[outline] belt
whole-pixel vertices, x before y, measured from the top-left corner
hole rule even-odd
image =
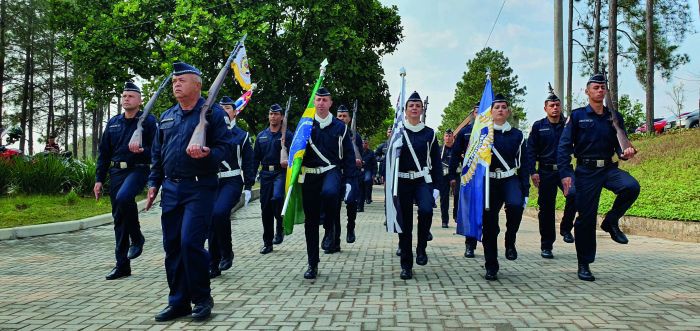
[[[282,170],[281,166],[277,165],[262,165],[262,170],[265,171],[269,171],[273,172],[275,171]]]
[[[137,168],[142,168],[146,167],[146,168],[150,167],[150,164],[136,164],[124,162],[111,161],[111,167],[120,169]]]
[[[207,175],[203,176],[199,176],[181,177],[166,177],[166,179],[170,181],[175,183],[179,183],[189,181],[194,181],[196,182],[202,179],[204,179],[212,177],[213,176]]]
[[[241,175],[241,169],[237,169],[233,170],[221,172],[218,173],[218,178],[227,178]]]
[[[577,164],[580,165],[593,168],[602,168],[613,164],[617,164],[617,162],[613,162],[612,159],[588,159],[581,158],[577,159]]]
[[[514,168],[507,171],[500,171],[498,170],[494,172],[489,172],[489,177],[491,178],[498,179],[502,179],[511,177],[517,174],[517,168]]]
[[[314,168],[306,167],[302,167],[302,173],[305,174],[322,174],[336,167],[336,165],[327,165],[329,166],[319,167],[312,167]]]
[[[556,171],[558,170],[558,168],[557,164],[546,164],[540,163],[539,165],[539,169],[542,169]]]
[[[426,174],[425,170],[423,171],[398,172],[398,176],[399,178],[408,179],[412,179],[410,180],[421,178],[426,176]]]

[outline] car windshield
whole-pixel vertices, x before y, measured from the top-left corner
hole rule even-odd
[[[675,115],[671,115],[665,118],[664,120],[667,121],[672,121],[678,118],[678,116],[674,114]]]

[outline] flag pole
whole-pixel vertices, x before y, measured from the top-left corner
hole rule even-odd
[[[485,196],[484,198],[485,210],[488,211],[490,210],[490,178],[489,174],[490,170],[490,166],[489,164],[486,168],[485,175],[485,180],[484,184],[485,188]],[[486,74],[487,80],[487,84],[491,79],[491,73],[490,68],[487,68]],[[486,107],[487,106],[483,105],[480,104],[479,108],[482,109],[482,107]],[[481,111],[479,111],[476,116],[476,117],[480,116]]]

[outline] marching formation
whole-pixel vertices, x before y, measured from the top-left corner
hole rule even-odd
[[[465,236],[465,258],[474,258],[478,241],[482,241],[486,281],[498,279],[499,213],[505,209],[504,251],[507,260],[517,260],[517,235],[532,183],[537,188],[542,258],[552,259],[556,235],[555,202],[558,188],[566,198],[565,213],[558,230],[564,242],[576,244],[579,279],[589,281],[595,280],[589,266],[596,259],[595,230],[602,187],[612,191],[618,196],[600,227],[615,241],[625,245],[628,241],[617,222],[639,195],[639,183],[626,172],[618,168],[614,156],[623,161],[632,158],[636,152],[619,128],[624,126],[619,113],[603,104],[607,92],[605,75],[593,75],[585,86],[589,104],[563,117],[560,100],[552,90],[544,101],[545,117],[535,122],[528,135],[509,124],[510,104],[507,96],[493,93],[489,77],[481,99],[458,128],[445,130],[441,146],[437,131],[424,123],[427,104],[416,91],[406,98],[404,79],[393,124],[387,131],[387,140],[373,151],[357,132],[357,101],[352,109],[339,104],[333,117],[333,91],[323,87],[324,64],[307,106],[294,132],[286,127],[291,98],[284,110],[278,103],[268,107],[268,127],[253,137],[236,125],[236,118],[249,101],[256,84],[252,84],[238,101],[226,96],[214,101],[232,58],[240,56],[235,50],[205,100],[202,96],[202,71],[181,61],[173,64],[173,73],[166,78],[142,112],[141,90],[132,82],[126,82],[121,97],[124,112],[110,119],[100,142],[94,193],[99,198],[108,175],[115,235],[115,266],[105,279],[110,280],[131,276],[131,262],[141,254],[146,238],[141,234],[135,198],[148,185],[147,209],[151,208],[159,191],[161,196],[164,261],[169,289],[167,307],[154,317],[159,322],[187,316],[199,321],[208,317],[214,305],[209,281],[232,267],[234,259],[231,231],[231,210],[242,198],[246,206],[257,178],[260,184],[262,236],[261,254],[269,254],[291,234],[295,224],[303,223],[307,254],[306,280],[318,277],[321,248],[325,254],[341,253],[342,234],[341,205],[345,201],[347,216],[344,239],[347,244],[356,242],[357,213],[373,202],[371,194],[375,179],[385,186],[386,230],[399,235],[400,279],[412,279],[414,264],[428,265],[427,245],[430,240],[434,208],[439,205],[442,228],[450,228],[450,218],[456,223],[456,232]],[[169,83],[177,103],[162,113],[158,120],[150,113],[158,96]],[[413,245],[414,221],[417,226],[415,252]]]

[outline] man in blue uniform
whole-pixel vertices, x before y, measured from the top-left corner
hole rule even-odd
[[[355,231],[356,221],[360,197],[359,178],[348,179],[343,175],[341,178],[341,182],[349,182],[351,185],[351,193],[344,199],[346,203],[347,220],[347,232],[346,239],[347,243],[354,243],[356,239]],[[361,150],[363,149],[361,136],[355,131],[354,136],[353,155],[358,172],[361,172],[362,162]],[[348,134],[352,137],[351,118],[350,113],[347,107],[343,105],[339,105],[337,112],[336,117],[345,123],[348,128]],[[334,245],[331,245],[330,248],[335,247],[339,248],[340,244],[339,242]],[[355,149],[361,154],[355,155],[354,151]],[[341,192],[341,198],[345,196],[344,192]],[[339,227],[336,232],[340,233]],[[342,200],[338,202],[342,205]]]
[[[142,102],[140,89],[131,82],[126,82],[120,101],[125,112],[111,118],[108,122],[98,147],[99,154],[96,165],[96,182],[94,186],[95,198],[99,199],[104,181],[108,172],[110,176],[110,195],[116,243],[115,248],[116,265],[106,277],[108,281],[131,275],[130,260],[139,257],[142,251],[145,239],[141,233],[135,196],[144,189],[148,176],[148,172],[151,161],[151,146],[156,128],[155,116],[149,115],[143,121],[142,146],[129,146],[130,139],[137,127],[137,122],[143,114],[139,109]]]
[[[386,132],[387,140],[378,145],[374,152],[378,162],[379,166],[379,171],[380,181],[383,185],[385,178],[385,160],[388,147],[388,140],[390,139],[392,132],[392,127],[388,127]]]
[[[443,145],[441,151],[441,159],[442,165],[441,169],[443,176],[443,180],[440,186],[440,204],[442,224],[443,229],[449,227],[450,212],[449,214],[450,182],[451,177],[449,171],[450,161],[452,157],[452,151],[454,140],[453,132],[451,129],[447,129],[443,136]],[[456,203],[453,207],[453,217],[456,218],[456,211],[457,207]]]
[[[274,244],[281,244],[284,236],[282,210],[284,200],[285,170],[288,166],[287,161],[281,162],[282,134],[281,127],[284,115],[284,111],[280,105],[273,103],[268,112],[269,127],[259,133],[256,139],[254,150],[254,170],[261,166],[260,175],[260,197],[263,231],[263,246],[259,253],[264,254],[272,252]],[[293,139],[293,132],[288,129],[285,135],[284,143],[288,151]],[[275,227],[275,219],[277,222]]]
[[[351,194],[351,183],[355,178],[357,169],[349,129],[343,122],[332,116],[329,112],[332,102],[331,93],[325,88],[321,87],[317,91],[314,101],[316,112],[314,118],[311,134],[305,151],[300,178],[302,185],[303,207],[305,215],[305,221],[304,225],[308,259],[308,268],[304,275],[305,279],[313,279],[317,277],[319,258],[319,224],[322,211],[328,224],[333,224],[335,229],[339,229],[340,220],[339,199],[346,198]],[[340,231],[333,233],[333,243],[340,244]],[[339,246],[330,247],[332,252],[340,251]],[[344,176],[348,182],[341,182],[341,169]],[[345,197],[341,196],[342,185],[345,187]]]
[[[162,184],[161,204],[162,214],[163,245],[165,252],[165,267],[169,287],[168,306],[155,316],[156,321],[166,321],[190,314],[196,321],[209,317],[214,304],[211,294],[209,272],[209,255],[204,245],[210,231],[211,219],[217,192],[219,165],[232,153],[230,144],[231,136],[225,121],[226,114],[218,104],[213,104],[207,113],[206,146],[188,145],[195,128],[199,122],[200,111],[205,102],[201,95],[201,72],[191,65],[181,62],[175,62],[171,88],[178,103],[165,111],[161,116],[152,149],[153,164],[149,178],[147,209],[151,207],[158,191]]]
[[[559,177],[557,162],[557,150],[566,119],[561,114],[561,101],[552,91],[544,103],[544,109],[547,116],[533,124],[527,143],[528,159],[531,180],[534,186],[538,188],[538,200],[539,210],[538,215],[541,240],[541,257],[553,259],[553,244],[556,238],[555,231],[555,210],[557,187],[562,187]],[[576,211],[574,201],[575,194],[572,186],[566,198],[564,215],[560,225],[560,233],[566,243],[574,243],[574,238],[571,232]]]
[[[461,176],[460,169],[462,165],[465,153],[466,153],[469,143],[473,126],[473,121],[479,108],[479,102],[477,102],[471,114],[472,120],[470,123],[458,131],[455,136],[455,141],[451,150],[451,156],[448,171],[450,175],[450,186],[454,193],[454,210],[453,217],[456,221],[459,203],[460,177]],[[477,245],[477,238],[465,237],[465,251],[464,256],[468,258],[474,258],[475,256],[474,252]]]
[[[374,152],[369,147],[369,140],[363,140],[362,159],[362,172],[361,177],[362,177],[360,194],[362,194],[358,208],[359,213],[364,211],[364,204],[372,204],[372,189],[374,177],[376,176],[377,170],[377,161]]]
[[[640,190],[639,184],[629,173],[618,168],[618,164],[611,159],[616,153],[620,159],[627,160],[635,156],[636,150],[631,147],[622,150],[616,135],[613,120],[617,121],[620,128],[624,128],[623,118],[616,112],[610,111],[603,103],[607,89],[606,80],[603,75],[598,74],[591,77],[587,83],[585,92],[589,98],[589,105],[573,111],[567,122],[559,144],[557,155],[559,172],[562,182],[564,195],[568,195],[573,183],[574,173],[576,190],[575,205],[579,215],[574,225],[578,265],[578,278],[589,282],[595,279],[588,265],[595,261],[596,245],[595,231],[600,195],[603,187],[617,194],[611,210],[606,214],[600,228],[609,233],[613,240],[621,244],[627,244],[628,240],[617,224],[619,220],[631,206],[638,197]],[[571,165],[571,153],[578,160],[575,172]]]
[[[227,115],[224,119],[231,134],[230,146],[233,153],[220,163],[218,176],[219,182],[216,201],[212,215],[212,224],[209,239],[210,266],[209,273],[211,279],[219,276],[221,272],[231,268],[234,256],[232,248],[231,223],[231,210],[240,200],[243,191],[245,205],[247,205],[251,197],[251,189],[255,181],[255,173],[253,165],[253,150],[250,143],[248,133],[236,125],[237,111],[234,107],[234,102],[229,96],[225,96],[221,99],[220,104]]]

